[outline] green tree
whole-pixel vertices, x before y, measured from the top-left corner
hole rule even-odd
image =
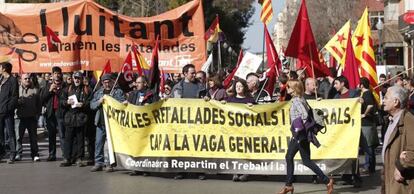
[[[254,9],[252,5],[253,0],[204,0],[203,5],[205,20],[205,29],[209,28],[210,25],[217,15],[219,16],[221,30],[223,31],[226,37],[226,41],[235,51],[239,51],[243,42],[245,38],[246,28],[250,26],[249,20],[254,13]],[[168,6],[169,9],[173,9],[190,1],[191,0],[170,0]]]

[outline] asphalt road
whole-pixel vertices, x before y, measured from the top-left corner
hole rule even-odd
[[[24,153],[23,160],[12,164],[7,164],[4,159],[0,164],[0,194],[67,194],[81,194],[85,193],[114,194],[142,193],[149,194],[213,194],[269,194],[276,193],[284,184],[284,176],[253,176],[250,181],[242,183],[231,181],[231,175],[212,175],[207,177],[207,180],[198,180],[196,176],[192,176],[182,180],[174,180],[170,174],[153,174],[147,177],[139,176],[129,176],[128,171],[117,169],[114,173],[98,172],[93,173],[89,171],[91,167],[79,167],[75,166],[63,168],[59,166],[60,161],[52,162],[46,162],[47,154],[47,144],[45,140],[40,140],[40,152],[41,162],[33,163],[30,158],[28,144],[24,144]],[[380,180],[379,171],[383,164],[378,164],[378,169],[376,174],[369,176],[363,176],[363,188],[354,188],[351,186],[344,186],[340,184],[340,177],[335,177],[338,183],[335,186],[335,193],[369,193],[376,194],[380,193]],[[295,186],[295,193],[300,193],[313,194],[326,193],[325,185],[321,184],[312,184],[309,176],[298,176]],[[379,157],[377,161],[381,161]]]

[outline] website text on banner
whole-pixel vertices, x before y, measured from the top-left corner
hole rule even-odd
[[[202,100],[192,99],[170,99],[146,106],[140,107],[131,105],[125,106],[106,95],[104,107],[108,132],[112,148],[115,154],[117,164],[126,169],[148,171],[175,172],[238,173],[261,174],[285,174],[285,163],[284,159],[291,136],[288,103],[276,103],[249,107],[243,104],[225,104],[215,101],[206,102]],[[337,173],[349,170],[349,159],[357,157],[358,143],[360,132],[360,105],[355,98],[336,100],[310,101],[310,105],[315,108],[319,108],[326,112],[327,133],[317,135],[321,145],[320,149],[312,146],[312,156],[326,173]],[[297,174],[311,174],[312,172],[297,161]]]
[[[18,4],[6,3],[0,4],[0,24],[9,23],[13,29],[8,28],[11,40],[4,44],[0,44],[0,56],[7,56],[14,64],[18,65],[18,55],[22,55],[23,68],[28,72],[49,72],[52,66],[60,66],[64,71],[69,72],[80,69],[87,70],[102,70],[108,58],[114,66],[113,69],[119,69],[133,43],[138,46],[139,52],[143,54],[146,60],[150,60],[153,47],[155,43],[156,36],[160,34],[160,67],[167,72],[181,72],[182,67],[189,63],[195,64],[198,70],[206,59],[205,55],[206,51],[204,37],[204,20],[201,0],[195,0],[175,9],[153,17],[134,18],[118,14],[92,1],[83,0],[66,2],[34,4]],[[53,30],[62,42],[58,44],[58,52],[49,53],[47,47],[46,26]]]

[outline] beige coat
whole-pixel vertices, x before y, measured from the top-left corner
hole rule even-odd
[[[394,122],[399,122],[396,128],[391,135],[388,141],[389,142],[385,142],[386,149],[384,155],[384,172],[385,194],[414,194],[414,116],[410,113],[408,111],[404,111],[401,116],[399,121]],[[402,175],[405,179],[405,183],[400,183],[394,180],[394,172],[396,168],[400,171]],[[403,151],[407,151],[408,161],[404,161],[400,160],[400,153]]]

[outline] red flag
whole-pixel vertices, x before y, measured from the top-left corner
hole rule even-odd
[[[160,91],[163,95],[165,93],[165,89],[164,84],[165,86],[165,81],[164,72],[162,68],[160,71],[161,72],[160,75],[160,84],[159,89],[160,87]]]
[[[307,66],[306,70],[308,75],[313,75],[317,77],[328,76],[330,73],[329,69],[325,66],[320,64],[318,54],[318,50],[316,44],[311,27],[307,11],[306,4],[305,0],[302,0],[302,4],[294,27],[286,51],[285,55],[299,59]],[[313,68],[311,67],[313,63]],[[311,71],[314,69],[314,72]]]
[[[158,61],[158,44],[159,36],[157,36],[152,55],[151,66],[149,80],[149,85],[151,89],[154,89],[158,90],[157,85],[158,84],[160,79],[159,80],[160,73]],[[159,91],[155,91],[156,93]]]
[[[129,82],[133,81],[133,71],[132,60],[131,51],[130,51],[127,56],[120,72],[122,73],[125,80],[125,81]]]
[[[336,70],[337,66],[337,63],[335,58],[331,55],[329,57],[329,63],[331,68],[335,68]]]
[[[352,43],[352,39],[350,38],[348,38],[348,41],[346,51],[344,69],[342,75],[346,77],[348,79],[349,83],[349,89],[354,89],[358,86],[360,77],[359,75],[358,68],[358,63],[356,58],[355,55]],[[351,37],[351,33],[349,31],[349,35],[348,37]]]
[[[59,52],[58,45],[58,43],[61,43],[61,40],[59,38],[52,29],[51,29],[47,26],[45,26],[46,30],[47,41],[48,47],[49,52]]]
[[[278,75],[278,72],[281,68],[281,63],[279,59],[279,57],[272,40],[267,28],[266,24],[264,27],[265,33],[266,48],[267,58],[267,65],[269,68],[276,67],[276,72]]]
[[[226,78],[223,82],[223,86],[226,90],[227,89],[229,88],[236,72],[243,58],[243,50],[241,49],[239,54],[238,59],[236,66],[232,71]]]
[[[18,55],[19,70],[19,75],[22,75],[24,73],[22,67],[21,59],[21,55]]]
[[[266,24],[264,27],[265,33],[265,39],[267,58],[267,65],[269,68],[266,73],[267,80],[265,85],[264,90],[266,90],[270,96],[272,96],[274,88],[274,86],[278,72],[281,68],[281,63],[280,61],[276,50],[270,35],[267,29],[267,28]]]
[[[111,67],[110,61],[109,58],[104,68],[101,73],[100,77],[98,78],[101,78],[104,74],[111,73],[112,72]]]
[[[137,45],[136,47],[135,43],[133,43],[132,48],[132,50],[134,54],[134,58],[136,62],[137,70],[139,76],[142,76],[143,75],[143,71],[141,66],[140,61],[138,57],[139,53],[140,54],[138,50],[137,49]]]

